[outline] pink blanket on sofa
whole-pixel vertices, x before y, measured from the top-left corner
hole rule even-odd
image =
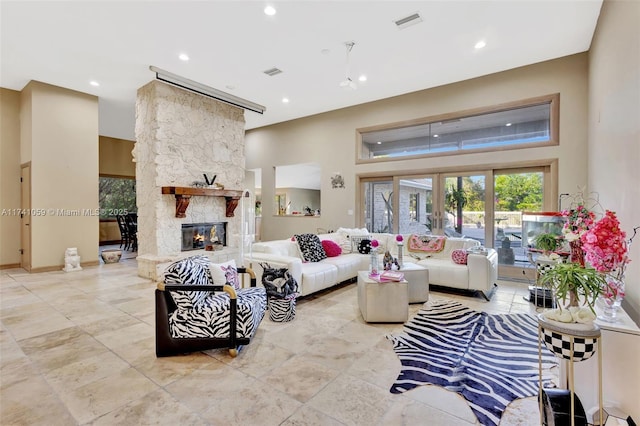
[[[444,247],[446,239],[446,236],[421,235],[413,234],[409,237],[408,248],[409,251],[417,252],[436,253],[442,251]]]

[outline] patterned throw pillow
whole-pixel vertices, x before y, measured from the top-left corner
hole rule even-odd
[[[466,250],[460,249],[456,249],[452,251],[451,256],[454,263],[462,265],[466,265],[467,263],[467,259],[468,255]]]
[[[210,285],[212,281],[209,269],[209,259],[203,255],[198,255],[179,260],[173,263],[166,268],[164,275],[164,280],[165,284],[174,285]],[[207,297],[208,292],[185,291],[172,291],[171,294],[177,306],[183,309],[191,309]]]
[[[343,254],[357,252],[358,245],[361,238],[368,237],[370,235],[369,231],[365,228],[343,228],[341,227],[336,230],[336,234],[339,236],[339,240],[338,244],[340,245]],[[354,243],[355,240],[358,243]]]
[[[369,254],[371,250],[371,240],[369,239],[362,239],[359,244],[358,247],[357,251],[361,254]]]
[[[368,240],[370,244],[370,242],[372,238],[369,234],[365,235],[354,235],[350,236],[351,248],[351,252],[356,253],[354,252],[359,252],[360,243],[364,240]]]
[[[209,266],[211,273],[212,278],[215,285],[220,285],[229,284],[237,290],[241,288],[240,280],[239,279],[235,259],[230,260],[219,264],[211,263]]]
[[[342,254],[342,250],[340,246],[336,243],[334,241],[328,240],[322,240],[321,243],[328,257],[334,257],[338,256]]]
[[[308,262],[318,262],[328,257],[320,241],[319,237],[315,234],[296,234],[295,237],[304,260]]]

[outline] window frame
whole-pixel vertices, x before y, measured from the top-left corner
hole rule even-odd
[[[491,106],[469,109],[456,112],[373,126],[356,129],[356,156],[355,154],[356,164],[366,164],[415,159],[428,158],[484,152],[491,152],[552,146],[559,145],[559,93],[531,98],[499,104]],[[549,131],[549,141],[533,142],[495,147],[475,148],[451,151],[443,151],[413,155],[375,158],[361,158],[363,150],[363,133],[367,133],[377,131],[398,129],[437,122],[447,121],[481,115],[546,104],[550,104]]]
[[[135,183],[136,187],[135,196],[136,194],[136,209],[130,212],[127,210],[128,213],[137,213],[137,180],[135,176],[108,174],[99,173],[99,182],[100,178],[123,179],[131,180]],[[103,207],[100,203],[100,189],[99,192],[99,199],[98,203],[99,207],[101,213],[99,217],[100,221],[116,221],[116,215],[109,215],[105,217],[102,214],[102,212],[108,210]],[[106,213],[114,213],[112,211]]]

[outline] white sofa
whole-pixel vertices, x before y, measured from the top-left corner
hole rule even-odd
[[[329,234],[319,234],[320,240],[332,240],[343,248],[343,254],[335,257],[329,257],[319,262],[304,262],[296,242],[289,239],[253,243],[251,254],[246,256],[245,262],[250,263],[260,283],[262,272],[261,263],[267,263],[273,267],[286,267],[298,283],[301,296],[308,295],[340,283],[357,278],[358,271],[368,270],[370,262],[370,255],[361,254],[354,250],[348,253],[351,243],[343,231]],[[488,300],[497,280],[497,252],[493,249],[488,249],[482,254],[468,254],[467,265],[452,262],[451,254],[454,249],[469,249],[481,245],[478,241],[473,239],[447,237],[443,251],[429,254],[409,252],[405,246],[403,253],[404,262],[411,262],[429,268],[429,284],[460,289],[478,291]],[[381,267],[383,254],[387,249],[394,258],[398,256],[398,247],[395,234],[381,233],[370,233],[369,235],[380,243],[379,252]],[[410,234],[403,235],[404,241],[408,241]]]

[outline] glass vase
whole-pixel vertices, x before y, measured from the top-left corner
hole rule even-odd
[[[398,255],[397,259],[398,263],[398,268],[401,269],[403,268],[403,242],[399,242],[397,243],[398,249]]]
[[[379,275],[379,265],[378,252],[377,248],[371,248],[370,253],[370,266],[369,271],[370,275],[375,276]]]
[[[618,310],[619,310],[625,295],[625,284],[623,280],[615,277],[606,277],[606,283],[599,298],[600,298],[602,308],[602,314],[598,316],[598,319],[607,322],[616,322]]]

